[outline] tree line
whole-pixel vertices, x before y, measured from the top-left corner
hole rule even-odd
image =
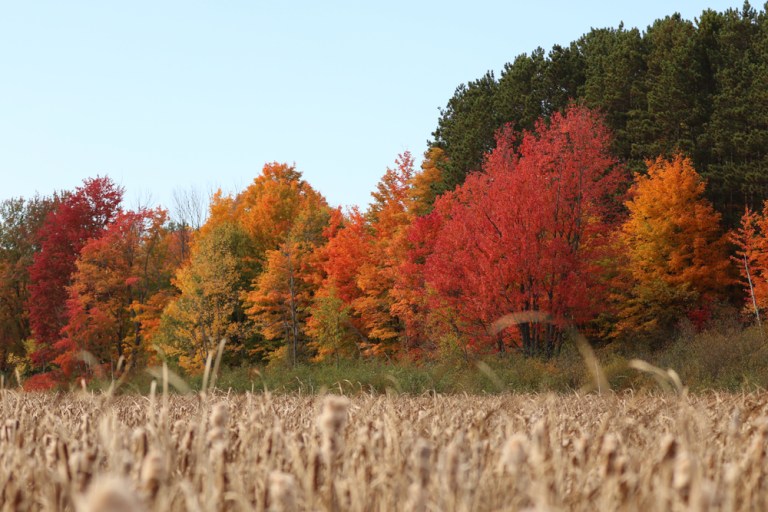
[[[768,308],[768,205],[758,186],[763,158],[756,145],[723,159],[719,150],[745,134],[758,142],[767,127],[757,104],[745,110],[743,100],[766,94],[765,69],[765,16],[745,4],[743,11],[705,12],[695,25],[676,16],[657,21],[649,30],[594,30],[569,47],[517,57],[497,82],[492,75],[459,88],[444,111],[420,169],[407,151],[383,175],[366,210],[332,208],[293,165],[269,162],[247,188],[234,194],[214,193],[206,207],[190,194],[178,194],[176,215],[162,208],[125,208],[122,189],[106,177],[89,178],[78,188],[44,197],[6,199],[0,205],[0,373],[19,372],[29,389],[48,388],[82,378],[114,376],[122,367],[140,368],[166,360],[190,373],[199,372],[225,339],[224,364],[291,364],[361,358],[425,360],[449,356],[470,359],[482,354],[515,352],[545,359],[557,356],[575,326],[594,343],[661,345],[682,322],[704,330],[723,309],[738,308],[747,316]],[[723,56],[742,42],[752,49],[739,57],[759,63],[726,81],[734,61]],[[713,79],[709,88],[687,82],[690,70]]]

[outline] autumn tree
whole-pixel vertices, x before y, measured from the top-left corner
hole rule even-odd
[[[231,205],[232,217],[249,235],[253,242],[255,253],[258,257],[264,258],[268,250],[274,250],[285,241],[302,212],[328,208],[325,199],[304,180],[301,172],[291,165],[275,163],[265,164],[261,173],[247,188],[237,195]]]
[[[324,232],[327,242],[318,252],[318,258],[325,274],[324,287],[332,287],[336,289],[339,297],[349,305],[363,294],[357,284],[357,277],[360,267],[366,259],[371,236],[365,216],[356,208],[352,208],[346,216],[336,209],[328,229]]]
[[[619,332],[653,333],[670,329],[680,317],[698,306],[721,297],[725,288],[731,283],[726,243],[720,227],[720,216],[704,196],[706,183],[695,170],[690,159],[679,154],[668,160],[660,157],[648,163],[647,174],[637,174],[626,205],[630,215],[622,227],[620,236],[626,258],[626,273],[629,289],[621,300],[624,304],[620,313]]]
[[[249,317],[263,337],[270,343],[256,350],[263,355],[282,347],[282,354],[290,354],[291,360],[295,365],[306,344],[303,331],[308,308],[319,282],[311,260],[315,248],[324,243],[322,233],[330,218],[330,211],[324,198],[307,183],[293,166],[275,163],[265,165],[261,175],[235,199],[232,210],[234,218],[250,237],[254,247],[254,257],[261,267],[261,271],[251,284],[251,290],[243,295]]]
[[[407,151],[396,158],[394,168],[388,168],[372,194],[373,200],[367,213],[371,236],[368,240],[368,248],[366,257],[359,269],[356,279],[361,294],[352,304],[354,311],[359,315],[367,336],[372,343],[371,352],[375,354],[396,352],[402,345],[403,323],[392,310],[395,302],[392,291],[397,279],[398,268],[407,251],[407,230],[413,218],[411,210],[411,185],[415,173],[412,155]]]
[[[89,239],[97,238],[119,211],[123,190],[106,177],[87,179],[73,192],[64,196],[55,209],[48,214],[35,236],[40,250],[36,252],[29,270],[30,280],[28,306],[30,326],[38,348],[31,356],[38,369],[47,370],[58,354],[53,345],[61,338],[61,330],[67,323],[67,288],[71,283],[71,277],[76,269],[76,261],[81,249]]]
[[[319,280],[316,276],[317,270],[314,264],[313,253],[324,241],[322,237],[323,228],[327,225],[330,215],[329,209],[325,208],[305,210],[300,212],[285,240],[277,249],[267,251],[266,260],[263,271],[252,283],[252,290],[244,295],[248,308],[246,312],[266,339],[277,343],[278,347],[268,347],[274,350],[284,347],[278,354],[288,353],[291,361],[295,365],[306,344],[304,332],[306,321]]]
[[[357,336],[351,324],[351,308],[339,297],[335,288],[330,287],[323,290],[322,294],[316,295],[310,308],[310,315],[307,322],[306,331],[312,341],[310,343],[316,352],[315,361],[322,361],[332,358],[338,366],[340,359],[348,359],[354,357],[358,352]]]
[[[400,262],[407,252],[406,240],[408,227],[414,217],[411,208],[413,204],[412,183],[415,174],[413,159],[408,151],[397,158],[395,168],[387,169],[372,195],[374,200],[365,214],[354,208],[349,212],[340,229],[335,229],[321,252],[322,267],[325,274],[321,295],[329,295],[330,288],[352,311],[349,325],[356,331],[367,355],[393,354],[399,349],[404,331],[402,322],[394,311],[395,299],[392,292],[396,280]]]
[[[755,313],[754,309],[757,308],[761,311],[768,309],[768,200],[763,205],[762,211],[758,212],[747,209],[742,217],[740,226],[730,233],[730,238],[737,249],[732,261],[739,270],[740,282],[744,291],[745,304],[751,315]]]
[[[405,251],[395,270],[396,277],[391,292],[393,303],[390,311],[403,323],[403,337],[402,351],[409,356],[418,358],[431,355],[435,348],[434,340],[445,334],[455,334],[455,330],[449,326],[449,333],[437,332],[451,322],[444,322],[446,310],[436,305],[430,298],[431,291],[426,282],[425,270],[427,260],[434,251],[435,240],[442,227],[443,219],[436,211],[429,214],[415,218],[407,229],[404,247]]]
[[[4,200],[0,204],[0,374],[10,370],[8,360],[11,355],[21,357],[25,356],[23,342],[32,337],[27,308],[30,282],[29,269],[33,261],[35,253],[38,249],[34,235],[40,228],[47,214],[56,207],[58,196],[52,197],[44,197],[36,196],[30,199],[16,198]]]
[[[81,250],[69,290],[67,305],[68,322],[62,331],[62,339],[54,345],[60,353],[55,361],[67,377],[85,371],[79,359],[80,351],[87,351],[101,364],[106,364],[113,371],[119,358],[123,357],[129,365],[138,365],[154,353],[146,344],[148,334],[156,328],[160,313],[171,297],[170,279],[174,269],[167,265],[171,260],[168,253],[165,225],[168,216],[162,209],[119,212],[100,237],[89,240]]]
[[[253,245],[246,232],[236,224],[221,223],[204,232],[195,242],[190,259],[175,275],[174,284],[179,291],[179,296],[168,305],[163,313],[160,329],[156,338],[160,347],[168,356],[177,357],[182,367],[192,372],[202,370],[208,357],[215,352],[222,339],[228,340],[228,351],[242,356],[249,347],[253,337],[253,329],[245,314],[241,297],[256,273],[249,257],[253,252]]]
[[[187,368],[194,369],[203,364],[211,348],[223,338],[230,340],[230,352],[235,351],[243,357],[265,357],[273,348],[279,334],[273,327],[275,312],[292,309],[290,297],[294,299],[295,313],[290,332],[300,331],[301,317],[298,304],[300,294],[294,286],[305,278],[315,284],[319,279],[303,275],[305,254],[310,254],[328,220],[328,208],[325,199],[302,178],[302,174],[291,165],[271,163],[265,165],[262,171],[244,191],[230,196],[219,190],[212,195],[207,220],[195,234],[189,263],[177,274],[176,283],[182,295],[168,307],[164,319],[164,335]],[[192,341],[185,345],[184,338]],[[285,301],[287,288],[289,299]]]
[[[496,148],[486,160],[483,173],[470,175],[462,186],[438,199],[434,213],[442,218],[432,251],[425,263],[426,285],[436,291],[435,304],[449,307],[458,313],[461,327],[481,350],[491,345],[502,351],[508,342],[518,339],[524,354],[550,357],[558,353],[563,341],[563,329],[567,324],[588,322],[594,315],[602,297],[600,282],[601,270],[600,263],[607,253],[607,233],[611,227],[606,220],[620,180],[615,160],[609,153],[610,135],[598,116],[585,108],[572,106],[563,114],[552,114],[549,125],[540,120],[535,132],[525,132],[517,151],[514,132],[509,128],[498,132]],[[516,338],[511,338],[509,333],[496,336],[492,325],[501,316],[513,312],[547,312],[551,322],[540,322],[532,315],[518,324]]]
[[[445,165],[447,159],[443,150],[438,147],[430,147],[425,153],[420,172],[414,174],[411,179],[410,188],[410,200],[409,209],[413,216],[422,216],[429,213],[440,191],[441,175],[440,167]]]

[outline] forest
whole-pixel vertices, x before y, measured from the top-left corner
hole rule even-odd
[[[705,11],[693,22],[672,14],[645,28],[594,28],[570,45],[518,55],[497,77],[492,72],[458,87],[441,112],[420,167],[409,151],[395,157],[378,182],[369,207],[344,209],[330,205],[293,164],[269,162],[245,189],[232,194],[179,191],[171,208],[125,206],[124,190],[104,175],[85,179],[79,187],[45,196],[4,199],[0,205],[0,375],[22,379],[26,389],[47,389],[167,363],[187,376],[199,374],[220,349],[226,367],[284,368],[363,361],[418,365],[447,359],[467,363],[486,357],[555,364],[577,334],[594,346],[630,355],[664,350],[681,332],[708,333],[727,322],[759,326],[768,305],[768,3],[759,11],[746,2],[741,10]]]

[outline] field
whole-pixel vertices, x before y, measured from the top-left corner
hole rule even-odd
[[[0,441],[0,501],[3,510],[88,511],[353,510],[467,511],[476,510],[768,510],[767,396],[755,394],[714,394],[702,395],[646,394],[560,395],[504,394],[479,396],[426,394],[422,395],[360,394],[351,397],[290,394],[184,395],[34,394],[3,390]]]

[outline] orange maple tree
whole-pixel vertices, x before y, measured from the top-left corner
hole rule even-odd
[[[684,314],[723,296],[724,290],[732,281],[727,250],[727,240],[720,227],[720,216],[704,196],[706,183],[695,170],[689,158],[678,154],[668,160],[661,157],[649,162],[647,174],[638,174],[630,191],[631,199],[625,203],[630,215],[619,233],[626,259],[625,275],[629,282],[628,291],[623,297],[617,328],[618,332],[649,332],[668,328]]]
[[[730,234],[730,239],[738,249],[732,259],[739,272],[748,309],[753,313],[755,306],[761,310],[768,310],[768,201],[766,201],[761,212],[756,212],[747,208],[741,219],[740,225]]]

